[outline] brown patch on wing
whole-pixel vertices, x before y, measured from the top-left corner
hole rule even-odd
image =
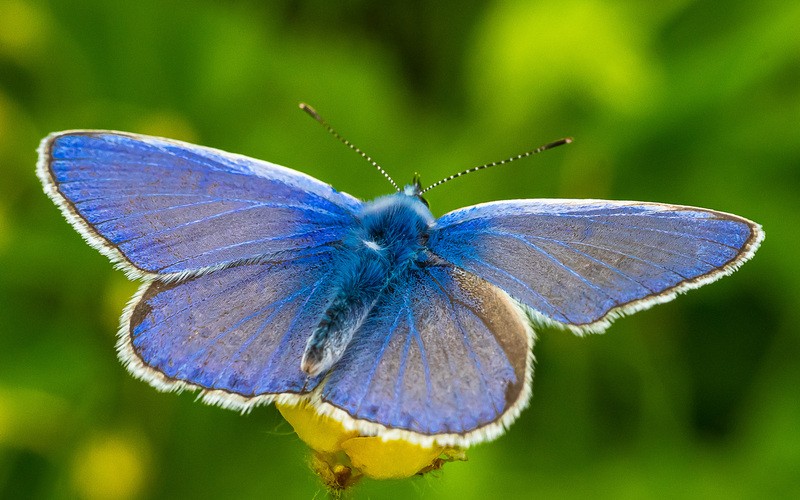
[[[129,336],[136,327],[143,322],[148,315],[152,312],[152,308],[149,303],[150,299],[158,294],[173,288],[181,283],[178,282],[165,283],[158,281],[154,281],[147,288],[137,303],[131,314],[128,329]]]
[[[523,319],[507,295],[503,291],[479,277],[455,268],[453,275],[464,292],[473,300],[474,304],[467,305],[481,320],[491,332],[503,350],[512,366],[516,377],[516,383],[509,383],[506,389],[505,400],[507,409],[517,402],[525,386],[527,365],[530,349],[528,331]]]

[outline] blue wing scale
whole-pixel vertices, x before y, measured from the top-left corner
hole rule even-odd
[[[329,253],[290,261],[266,261],[234,266],[171,283],[156,281],[146,283],[123,317],[118,346],[122,359],[133,373],[164,390],[174,390],[189,387],[202,390],[216,398],[243,409],[285,394],[304,394],[315,388],[322,377],[310,378],[300,370],[300,361],[308,336],[319,320],[318,311],[324,308],[328,297],[332,258]]]
[[[703,209],[664,204],[583,200],[518,200],[484,204],[451,212],[438,220],[429,240],[429,247],[434,254],[498,286],[534,311],[539,319],[568,327],[577,332],[603,330],[616,315],[634,311],[671,298],[676,293],[695,287],[731,272],[752,256],[764,235],[757,224],[734,215]]]
[[[448,265],[434,265],[410,273],[373,311],[339,363],[335,365],[321,390],[322,401],[349,418],[420,436],[436,436],[437,442],[468,443],[475,435],[488,436],[498,434],[527,402],[530,392],[533,334],[519,309],[505,293],[480,279]]]
[[[117,132],[93,131],[76,131],[54,134],[43,141],[38,173],[48,193],[85,238],[135,276],[154,275],[163,279],[225,266],[237,261],[282,255],[340,241],[353,222],[353,215],[361,205],[360,201],[310,177],[276,165],[220,151],[170,140]]]

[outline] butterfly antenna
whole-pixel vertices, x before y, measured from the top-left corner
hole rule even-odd
[[[359,154],[363,158],[375,167],[391,184],[399,193],[400,189],[396,183],[386,171],[368,155],[359,148],[343,137],[324,120],[314,108],[305,103],[300,103],[299,107],[324,127],[328,132],[345,145]]]
[[[461,172],[451,175],[432,184],[421,191],[420,195],[442,184],[467,174],[484,169],[501,165],[537,154],[539,153],[562,145],[571,143],[573,139],[571,138],[564,138],[544,145],[537,148],[500,161],[497,161],[470,168]]]

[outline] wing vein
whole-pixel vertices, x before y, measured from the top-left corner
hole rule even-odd
[[[550,217],[570,219],[576,219],[605,226],[620,227],[633,230],[655,232],[668,235],[700,240],[713,244],[723,246],[738,251],[738,247],[689,233],[649,227],[644,227],[631,224],[625,224],[617,222],[599,220],[594,218],[594,215],[565,214],[551,213],[532,213],[528,214],[517,214],[517,216],[542,217]],[[495,222],[492,216],[478,216],[447,224],[445,228],[452,228],[478,220],[484,221]],[[617,216],[642,217],[653,214],[651,213],[632,214],[628,213],[624,214],[615,214]],[[679,217],[666,217],[662,216],[653,218],[683,220]],[[461,231],[472,232],[468,229]],[[708,220],[721,220],[719,219],[705,219]],[[614,214],[607,214],[610,216]]]
[[[606,291],[577,272],[569,266],[565,264],[551,254],[540,247],[529,241],[523,236],[518,235],[514,233],[510,233],[493,231],[487,231],[486,234],[492,234],[498,236],[504,236],[513,238],[523,242],[525,244],[535,250],[560,267],[564,269],[584,283],[612,300],[614,299]]]
[[[287,305],[292,302],[310,287],[304,287],[293,294],[281,300],[272,302],[259,309],[255,312],[238,321],[231,327],[227,328],[211,339],[193,355],[187,359],[176,373],[181,372],[188,364],[193,362],[215,344],[232,333],[237,328],[248,321],[274,308],[274,310],[268,314],[259,327],[242,345],[231,358],[230,360],[211,384],[210,387],[214,387],[226,369],[234,362],[233,358],[243,351],[263,330],[267,322],[279,312]]]
[[[462,334],[462,343],[476,369],[480,376],[480,383],[484,393],[488,394],[496,415],[500,414],[501,410],[497,408],[496,404],[489,391],[487,381],[487,376],[469,341],[468,334],[456,312],[455,306],[453,302],[438,279],[428,272],[434,282],[440,290],[445,299],[450,306],[450,315],[458,329]],[[454,374],[459,373],[454,368],[450,359],[449,354],[445,348],[445,353],[448,359],[451,370]],[[457,403],[459,408],[461,407],[457,391],[456,393]],[[462,429],[465,429],[464,424],[459,417]],[[466,306],[462,302],[461,306]]]
[[[217,252],[234,248],[240,246],[263,242],[289,240],[295,238],[311,235],[311,231],[302,233],[296,233],[289,235],[271,237],[245,241],[234,244],[218,247],[196,254],[181,259],[159,268],[155,271],[161,272],[184,262]],[[311,245],[303,246],[299,245],[294,248],[285,250],[271,254],[262,255],[256,256],[246,259],[248,261],[252,259],[258,259],[272,257],[287,252],[292,252],[300,250],[308,250],[316,248],[325,247],[336,240]],[[315,230],[320,231],[327,229],[334,229],[334,226],[328,227]]]
[[[213,293],[202,297],[200,303],[213,299],[236,288],[249,277],[247,276],[243,276],[236,280],[232,280],[228,285]],[[165,322],[186,311],[196,306],[196,304],[191,304],[175,311],[168,315],[163,317],[161,320]],[[153,330],[153,325],[143,329],[136,334],[136,341],[140,342],[145,338],[147,334]]]
[[[361,397],[355,409],[354,414],[358,415],[364,400],[371,390],[374,380],[374,376],[389,344],[393,333],[399,324],[402,313],[405,309],[405,307],[399,309],[389,333],[384,341],[372,366],[368,379],[367,389]],[[407,336],[406,345],[410,343],[411,334],[410,329]]]
[[[466,257],[469,259],[489,268],[506,276],[517,283],[532,294],[540,298],[543,303],[551,308],[569,323],[571,321],[564,311],[550,302],[540,293],[534,290],[528,285],[510,273],[503,269],[473,257]]]
[[[408,320],[410,332],[411,332],[420,351],[421,363],[424,369],[426,388],[426,406],[430,408],[433,390],[431,379],[430,370],[423,342],[415,326],[415,323],[413,317],[413,312],[406,300],[406,308],[408,312]]]
[[[274,349],[266,363],[264,368],[260,371],[256,379],[261,379],[265,373],[272,368],[277,354],[282,351],[301,313],[306,312],[305,307],[317,291],[325,279],[331,273],[326,273],[316,282],[297,311],[289,325],[278,346]],[[258,387],[264,386],[261,384],[253,388],[254,394],[259,392]],[[297,363],[298,371],[300,368],[300,359],[298,359]],[[310,331],[308,335],[312,335]]]

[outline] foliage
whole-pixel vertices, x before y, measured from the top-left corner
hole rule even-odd
[[[1,0],[0,5],[0,437],[0,498],[244,497],[309,498],[323,488],[306,465],[306,449],[272,406],[245,416],[194,402],[192,395],[161,394],[129,376],[117,361],[113,348],[118,315],[135,288],[66,224],[34,178],[35,146],[48,132],[72,128],[110,128],[177,138],[269,160],[301,170],[362,198],[371,198],[391,189],[380,176],[295,107],[300,100],[311,103],[345,136],[367,151],[401,182],[420,171],[424,183],[570,135],[576,143],[530,159],[454,181],[427,196],[436,215],[464,205],[502,198],[553,197],[633,199],[695,205],[736,213],[762,223],[769,237],[755,259],[733,276],[655,309],[618,321],[607,334],[580,339],[558,330],[540,330],[533,404],[502,439],[470,450],[468,463],[455,462],[420,479],[361,482],[356,496],[458,498],[551,496],[636,497],[785,496],[800,490],[800,364],[797,215],[800,211],[800,4],[787,0],[713,2],[701,0],[657,3],[607,0],[394,2],[286,0],[275,2],[117,2],[53,0]]]

